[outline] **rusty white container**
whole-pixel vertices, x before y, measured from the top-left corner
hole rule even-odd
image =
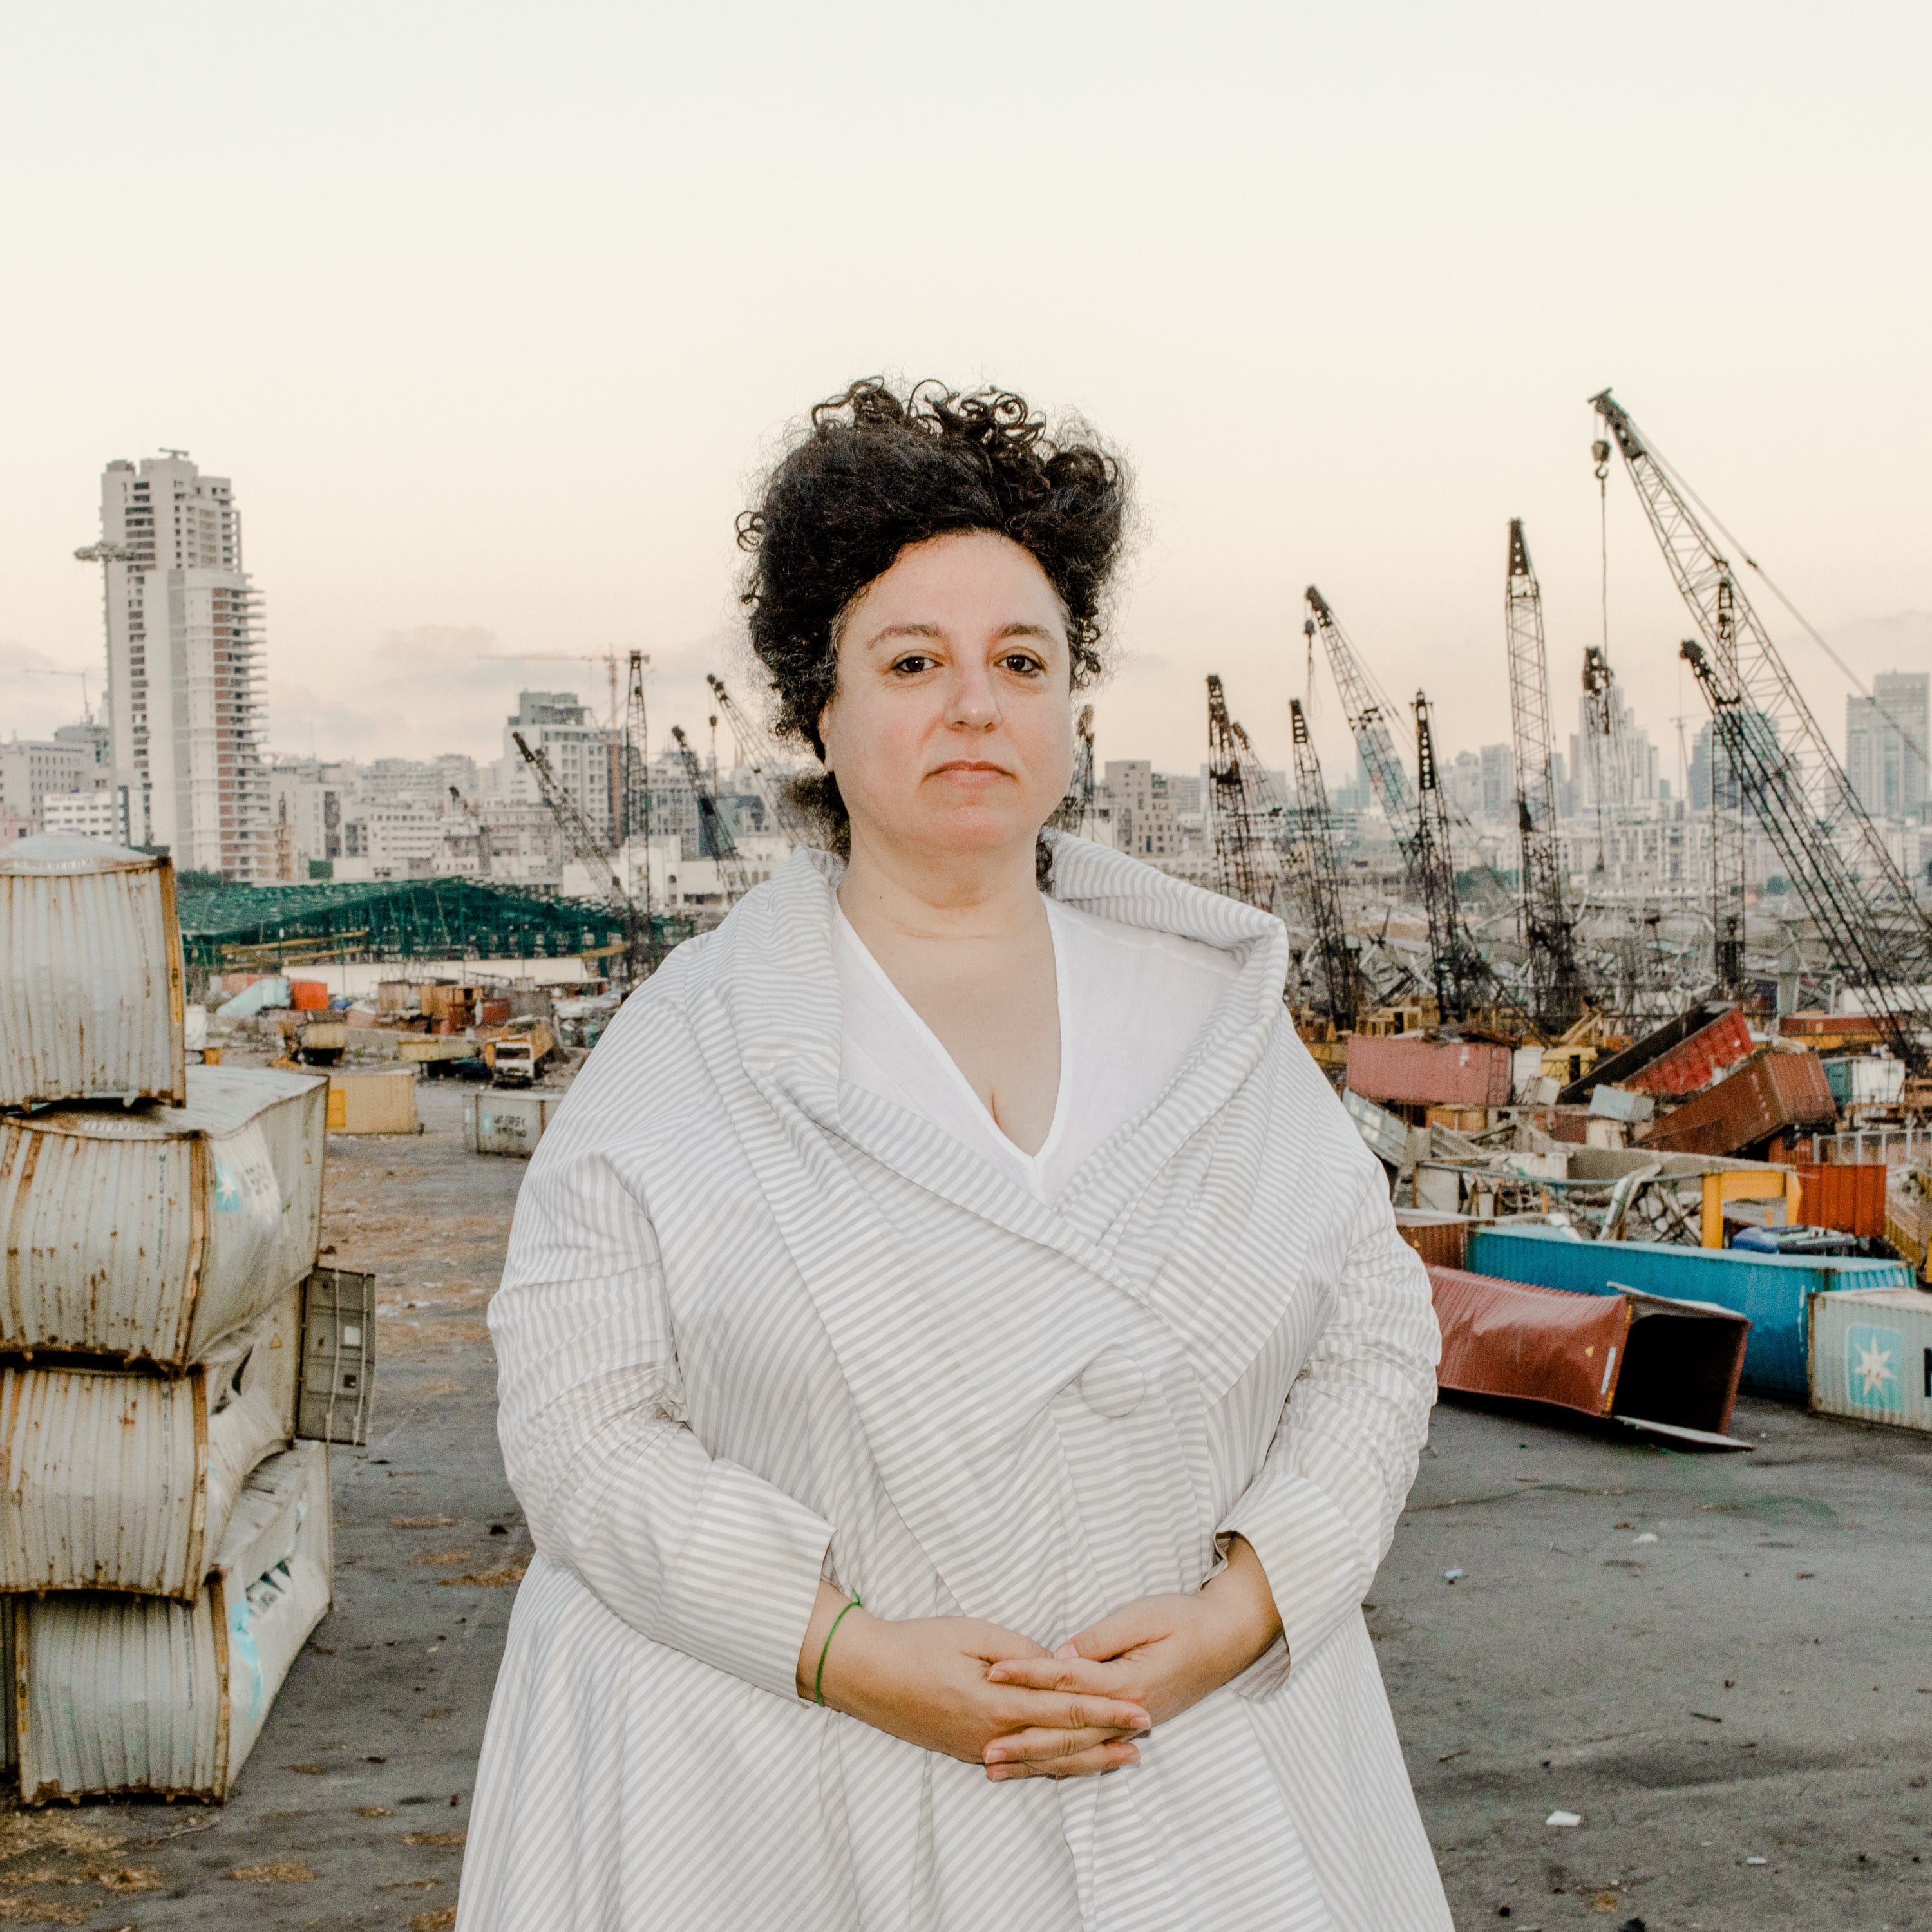
[[[325,1078],[272,1070],[190,1067],[184,1106],[136,1110],[64,1108],[31,1116],[0,1117],[0,1252],[7,1292],[0,1300],[0,1352],[60,1352],[184,1368],[303,1280],[314,1262],[320,1240],[327,1095]]]
[[[183,1100],[185,1061],[183,969],[172,868],[170,861],[79,835],[48,834],[0,848],[0,1108],[71,1100]]]
[[[331,1606],[332,1561],[328,1454],[324,1444],[304,1443],[268,1460],[255,1471],[232,1515],[207,1583],[189,1604],[91,1593],[16,1600],[13,1606],[8,1660],[21,1798],[28,1805],[124,1792],[224,1800],[263,1729],[274,1700],[303,1644]]]
[[[0,1371],[0,1591],[121,1591],[194,1600],[220,1546],[230,1516],[253,1468],[294,1437],[299,1373],[300,1288],[220,1342],[206,1358],[181,1375],[73,1366],[10,1365]]]

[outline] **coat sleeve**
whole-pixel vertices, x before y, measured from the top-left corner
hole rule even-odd
[[[1414,1474],[1434,1399],[1441,1340],[1425,1267],[1397,1232],[1380,1168],[1370,1164],[1358,1189],[1348,1224],[1347,1246],[1331,1316],[1294,1382],[1264,1464],[1220,1525],[1220,1537],[1243,1536],[1261,1559],[1282,1620],[1284,1640],[1238,1682],[1247,1695],[1266,1695],[1284,1681],[1291,1660],[1306,1657],[1360,1605],[1390,1543]]]
[[[500,1364],[500,1434],[507,1472],[543,1556],[573,1571],[611,1612],[644,1635],[788,1699],[831,1534],[830,1524],[761,1477],[708,1453],[688,1425],[659,1246],[645,1208],[602,1150],[634,1083],[590,1080],[588,1068],[568,1115],[547,1134],[526,1177],[515,1214],[504,1281],[490,1308],[490,1325]]]

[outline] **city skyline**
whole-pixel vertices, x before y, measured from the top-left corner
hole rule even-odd
[[[1508,519],[1523,516],[1544,590],[1558,700],[1601,625],[1590,394],[1607,382],[1863,678],[1932,659],[1924,445],[1932,386],[1912,338],[1927,271],[1896,239],[1921,226],[1931,164],[1911,129],[1928,21],[1882,8],[1816,34],[1801,15],[1737,6],[1620,8],[1612,35],[1582,12],[1226,8],[1186,28],[1161,9],[1002,10],[982,23],[1018,51],[1016,86],[991,104],[942,23],[840,3],[830,15],[662,20],[597,6],[541,28],[505,10],[344,8],[328,38],[219,1],[194,36],[124,5],[98,35],[47,10],[13,25],[0,140],[28,188],[9,210],[20,398],[0,500],[0,727],[35,736],[77,714],[77,672],[98,665],[98,586],[76,564],[100,463],[178,446],[247,496],[251,568],[268,591],[271,746],[338,756],[487,748],[528,668],[482,658],[639,647],[654,658],[653,716],[701,729],[706,670],[741,686],[732,520],[789,424],[849,377],[877,369],[1011,382],[1046,408],[1084,411],[1134,462],[1143,511],[1119,606],[1120,674],[1096,695],[1102,746],[1172,766],[1198,759],[1210,670],[1270,760],[1286,759],[1287,698],[1302,692],[1301,586],[1320,583],[1393,697],[1427,684],[1445,743],[1476,746],[1507,735],[1502,602]],[[1677,718],[1700,715],[1675,652],[1686,620],[1623,476],[1609,477],[1610,656],[1674,784]],[[174,169],[223,183],[220,220],[121,222],[105,249],[96,214],[149,160],[158,103]],[[1817,712],[1835,729],[1844,680],[1750,578]],[[1091,132],[1126,117],[1146,135],[1094,171]],[[1326,758],[1344,751],[1325,683],[1311,720]],[[220,326],[209,327],[204,231],[221,249]],[[960,248],[958,221],[982,209],[1000,246]],[[827,119],[827,98],[879,104]]]

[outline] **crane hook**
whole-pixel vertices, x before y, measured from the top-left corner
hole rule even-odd
[[[1592,450],[1595,478],[1600,483],[1606,479],[1611,454],[1611,446],[1606,440],[1599,440],[1592,442]]]

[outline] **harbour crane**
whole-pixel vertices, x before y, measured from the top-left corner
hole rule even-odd
[[[807,842],[803,827],[789,802],[787,778],[769,734],[739,706],[716,674],[706,674],[706,680],[719,709],[730,725],[740,763],[748,766],[772,824],[784,833],[794,845]]]
[[[1081,836],[1091,837],[1095,796],[1095,758],[1093,706],[1083,706],[1076,722],[1074,760],[1067,791],[1048,822],[1054,830]]]
[[[1588,994],[1586,978],[1579,959],[1574,918],[1565,900],[1564,869],[1557,821],[1546,650],[1540,592],[1520,518],[1510,522],[1505,609],[1521,864],[1520,904],[1524,940],[1528,953],[1534,1018],[1547,1037],[1556,1038],[1580,1016]]]
[[[1714,739],[1742,797],[1749,802],[1820,930],[1835,966],[1868,994],[1871,1016],[1897,1056],[1916,1075],[1932,1071],[1932,922],[1870,819],[1780,656],[1736,580],[1732,566],[1691,507],[1688,492],[1607,388],[1591,400],[1618,446],[1672,574],[1702,636],[1682,650],[1712,714]],[[1742,895],[1736,907],[1735,943],[1742,950]],[[1713,821],[1720,815],[1718,771],[1713,769]]]
[[[1474,944],[1461,918],[1446,798],[1439,784],[1429,702],[1424,693],[1418,690],[1413,704],[1417,738],[1418,801],[1413,872],[1419,882],[1427,919],[1434,979],[1441,1016],[1445,1023],[1468,1018],[1482,991],[1497,986],[1494,974]]]
[[[1426,703],[1418,693],[1418,742],[1430,746],[1430,796],[1412,789],[1395,746],[1388,708],[1376,695],[1365,664],[1317,588],[1310,584],[1305,594],[1312,615],[1304,627],[1306,634],[1322,642],[1363,765],[1402,854],[1410,890],[1428,911],[1432,972],[1446,1020],[1466,1017],[1474,988],[1486,985],[1498,1000],[1514,1006],[1516,1002],[1478,950],[1463,921],[1455,885],[1448,800],[1435,779],[1432,736],[1426,730]]]
[[[566,851],[586,868],[600,895],[617,908],[622,917],[626,934],[625,958],[633,984],[650,970],[654,936],[647,896],[641,908],[626,886],[608,852],[572,796],[556,776],[544,748],[531,747],[520,731],[513,730],[511,735],[520,754],[530,769],[541,798],[557,826]]]
[[[1271,911],[1280,871],[1279,849],[1273,836],[1281,830],[1286,815],[1284,803],[1276,798],[1242,726],[1229,717],[1221,678],[1211,674],[1207,678],[1209,717],[1208,807],[1220,890],[1264,911]]]
[[[1334,831],[1319,760],[1300,700],[1289,699],[1298,825],[1290,854],[1290,873],[1299,883],[1310,913],[1324,976],[1328,1016],[1339,1029],[1353,1029],[1360,996],[1354,950],[1348,946]]]
[[[1364,664],[1318,589],[1311,584],[1304,593],[1312,615],[1304,626],[1306,634],[1322,641],[1360,758],[1377,799],[1407,858],[1410,843],[1404,832],[1415,816],[1415,799],[1396,748],[1387,712],[1375,694]]]
[[[694,796],[699,812],[701,850],[716,861],[725,896],[734,903],[751,889],[750,875],[714,794],[706,780],[700,762],[680,726],[673,726],[671,734],[678,757]]]

